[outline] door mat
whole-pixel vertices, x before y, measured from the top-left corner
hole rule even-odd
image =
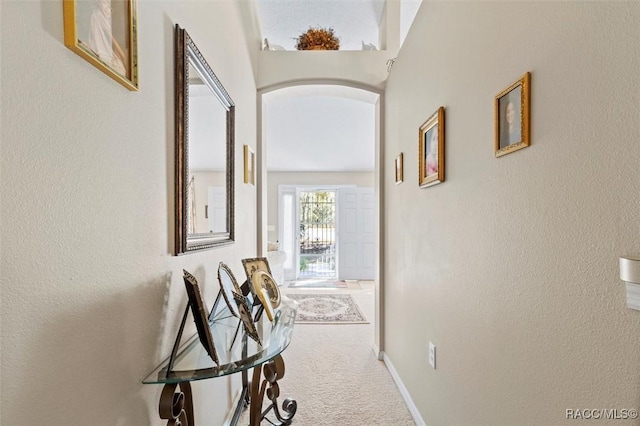
[[[296,318],[296,323],[333,324],[365,324],[368,322],[351,296],[342,294],[323,294],[319,295],[297,294],[287,294],[288,297],[298,302],[299,305]]]

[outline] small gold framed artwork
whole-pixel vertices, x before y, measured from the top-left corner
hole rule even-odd
[[[248,184],[255,185],[255,154],[249,145],[244,145],[244,183]]]
[[[395,162],[395,182],[397,185],[403,182],[404,175],[403,166],[403,153],[401,153],[396,157]]]
[[[419,132],[419,187],[423,188],[435,185],[444,182],[445,176],[445,142],[444,107],[439,107],[437,111],[427,119],[427,121],[420,127]]]
[[[495,126],[495,137],[494,148],[495,156],[499,157],[530,146],[530,75],[528,71],[524,76],[499,93],[495,98],[494,104]]]
[[[63,0],[64,28],[64,44],[73,51],[110,77],[131,91],[138,91],[137,28],[137,0]]]

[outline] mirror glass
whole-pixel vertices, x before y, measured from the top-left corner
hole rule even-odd
[[[189,214],[187,218],[188,226],[188,238],[197,234],[226,232],[228,228],[226,208],[226,110],[218,100],[215,94],[204,82],[190,61],[189,72],[189,115],[188,126],[189,144],[188,159],[189,177],[188,206]]]
[[[234,238],[233,219],[234,103],[186,31],[176,26],[176,212],[176,254],[232,243]]]

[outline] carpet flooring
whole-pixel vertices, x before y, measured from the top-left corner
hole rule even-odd
[[[285,376],[278,382],[280,390],[279,406],[289,396],[297,401],[297,411],[291,426],[414,426],[415,423],[390,374],[383,362],[378,361],[372,350],[374,331],[374,282],[360,280],[361,290],[339,290],[327,289],[311,290],[282,288],[283,294],[291,298],[292,290],[297,294],[321,293],[350,294],[358,304],[361,311],[372,321],[368,324],[345,324],[339,325],[311,324],[295,325],[290,345],[282,354],[286,367]],[[245,410],[238,424],[243,426],[249,424],[249,410]],[[261,425],[269,425],[269,421],[263,421]],[[263,409],[269,405],[266,399]]]
[[[351,295],[347,294],[289,294],[286,296],[296,301],[299,305],[295,323],[312,323],[333,324],[337,323],[344,324],[348,323],[353,324],[364,323],[368,322],[353,299]]]
[[[391,376],[383,363],[377,360],[371,348],[373,332],[373,325],[352,325],[330,326],[310,324],[304,327],[295,327],[291,344],[282,354],[286,367],[285,376],[278,382],[280,390],[279,405],[287,396],[297,400],[297,412],[292,422],[292,426],[414,426],[415,424]],[[248,425],[248,410],[245,409],[238,425]]]

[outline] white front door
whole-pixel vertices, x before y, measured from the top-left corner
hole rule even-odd
[[[374,188],[339,188],[338,193],[338,230],[339,280],[349,279],[370,280],[375,279],[375,201]]]
[[[223,187],[216,187],[210,186],[208,189],[208,232],[225,232],[227,228],[226,201],[226,189]]]

